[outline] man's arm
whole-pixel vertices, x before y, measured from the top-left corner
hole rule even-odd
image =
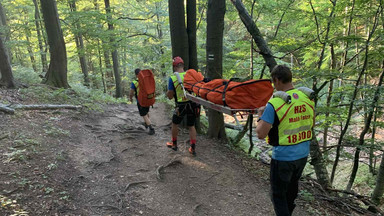
[[[130,89],[130,92],[129,97],[131,102],[133,102],[133,97],[135,93],[135,90],[134,89]]]
[[[257,135],[259,139],[265,139],[269,132],[271,128],[272,124],[266,122],[262,120],[260,120],[257,125],[256,130]]]
[[[173,99],[175,94],[175,88],[173,82],[171,78],[169,78],[168,83],[168,88],[167,88],[168,90],[166,94],[168,98],[169,99]]]
[[[167,94],[168,99],[173,99],[174,97],[175,92],[172,90],[168,90],[166,94]]]
[[[272,126],[272,124],[260,119],[257,124],[256,131],[256,133],[259,139],[265,139],[269,132]],[[261,118],[266,108],[266,106],[265,106],[258,108],[258,114],[259,118]]]

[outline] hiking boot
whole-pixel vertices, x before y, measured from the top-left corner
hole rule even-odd
[[[190,154],[193,154],[191,155],[196,156],[195,148],[195,144],[192,144],[189,148],[188,150]]]
[[[149,132],[147,133],[150,135],[154,135],[155,133],[155,132],[154,128],[150,128]]]
[[[175,151],[179,150],[178,149],[177,144],[175,144],[172,142],[167,142],[166,144],[168,148],[170,148]]]

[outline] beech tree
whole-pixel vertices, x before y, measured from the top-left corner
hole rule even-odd
[[[189,55],[188,53],[189,59],[189,65],[188,69],[193,69],[198,70],[197,48],[196,37],[196,0],[187,0],[187,30],[188,42],[189,48],[188,46]]]
[[[48,68],[47,58],[46,51],[46,40],[44,40],[43,31],[43,30],[41,27],[41,21],[40,23],[41,18],[38,4],[37,0],[33,0],[35,12],[34,14],[36,31],[39,48],[40,55],[42,67],[42,72],[45,74],[47,72]]]
[[[118,56],[117,45],[116,45],[113,33],[114,27],[112,21],[112,15],[111,11],[110,2],[109,0],[104,0],[105,4],[105,7],[108,20],[108,29],[111,33],[111,35],[109,35],[110,39],[110,43],[111,43],[113,48],[112,55],[113,69],[115,78],[116,90],[116,98],[118,98],[122,97],[121,79],[120,72],[119,60]]]
[[[65,44],[57,10],[56,1],[54,0],[40,0],[46,32],[47,32],[50,56],[50,61],[48,70],[45,77],[44,83],[50,85],[57,87],[68,88],[70,87],[67,80],[67,56]]]
[[[8,59],[8,56],[4,45],[3,40],[0,33],[0,68],[1,76],[0,83],[0,87],[4,86],[8,88],[14,88],[15,86],[12,70],[10,63]]]
[[[80,26],[78,21],[75,21],[74,27],[75,25],[74,32],[76,45],[80,63],[81,69],[84,76],[84,85],[89,86],[89,80],[88,73],[87,60],[84,51],[84,45],[82,33],[80,32],[81,30]],[[68,3],[72,13],[76,13],[76,0],[69,0]]]
[[[3,41],[3,43],[7,43],[5,42],[9,41],[9,28],[7,24],[7,18],[3,7],[0,1],[0,27],[1,27],[6,31],[2,33]],[[6,47],[4,47],[5,49],[10,62],[11,62],[11,57],[10,50]]]
[[[207,34],[206,49],[207,71],[207,76],[212,79],[222,78],[222,74],[223,70],[222,66],[223,52],[223,39],[224,21],[224,17],[226,10],[226,5],[225,0],[208,0],[207,21]],[[208,132],[208,136],[213,138],[226,139],[223,113],[213,110],[209,110],[208,119],[209,125]]]
[[[189,54],[188,35],[186,29],[185,20],[185,16],[184,1],[176,0],[169,0],[169,20],[171,37],[172,51],[172,57],[180,56],[184,61],[184,69],[189,69]]]

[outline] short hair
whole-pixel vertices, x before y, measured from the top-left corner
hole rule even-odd
[[[276,79],[280,81],[284,84],[292,82],[292,73],[289,67],[288,67],[284,65],[276,65],[272,70],[271,75],[272,79]]]
[[[138,68],[134,70],[136,76],[137,75],[140,73],[141,70],[142,69]]]

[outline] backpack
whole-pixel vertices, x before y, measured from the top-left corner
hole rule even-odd
[[[139,91],[138,95],[138,99],[140,106],[144,107],[148,107],[152,106],[155,102],[155,92],[156,88],[155,83],[154,76],[151,70],[147,69],[143,70],[142,69],[138,75]]]

